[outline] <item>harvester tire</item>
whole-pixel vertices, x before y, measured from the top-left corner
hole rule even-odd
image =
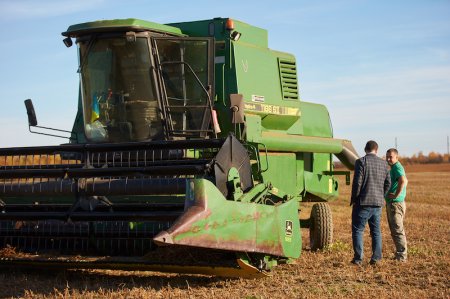
[[[325,248],[332,243],[333,235],[333,226],[331,209],[327,203],[317,203],[312,206],[310,218],[310,247],[312,251],[320,250]]]

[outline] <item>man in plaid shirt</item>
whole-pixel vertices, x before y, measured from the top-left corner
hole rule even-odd
[[[352,262],[357,265],[361,265],[363,257],[363,236],[365,227],[368,222],[372,240],[372,254],[370,264],[375,265],[382,257],[381,216],[381,211],[385,201],[385,195],[388,191],[391,183],[389,168],[387,162],[377,156],[378,146],[376,142],[371,140],[366,143],[365,150],[366,155],[356,161],[352,187],[351,205],[353,205],[352,214],[352,236],[354,255]]]

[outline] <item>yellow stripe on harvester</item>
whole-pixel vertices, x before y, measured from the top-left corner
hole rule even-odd
[[[330,177],[329,182],[329,187],[328,185],[329,189],[329,193],[332,193],[333,189],[333,181]]]
[[[281,106],[264,104],[258,103],[245,103],[244,105],[244,109],[248,111],[271,114],[283,115],[296,116],[300,116],[301,114],[299,108],[289,107],[285,107]]]

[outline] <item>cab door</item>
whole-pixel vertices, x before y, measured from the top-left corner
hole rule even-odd
[[[170,137],[183,136],[189,138],[204,138],[214,134],[211,124],[212,114],[212,98],[214,94],[214,40],[210,38],[188,38],[171,37],[167,38],[154,38],[155,58],[161,97],[161,108],[167,133]]]

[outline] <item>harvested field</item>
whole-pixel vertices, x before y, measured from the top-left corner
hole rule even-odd
[[[344,184],[344,178],[340,178],[341,186],[341,197],[331,204],[335,224],[333,245],[324,252],[310,252],[309,247],[309,235],[307,229],[302,229],[304,243],[302,256],[292,264],[279,266],[267,278],[255,280],[233,279],[225,279],[207,276],[97,270],[93,271],[56,271],[49,272],[0,269],[0,297],[47,298],[296,298],[320,298],[329,297],[362,298],[370,297],[385,298],[450,298],[450,164],[441,164],[440,166],[406,167],[409,182],[407,200],[406,229],[409,244],[409,260],[405,263],[399,263],[391,260],[393,248],[385,215],[382,221],[384,259],[379,266],[373,267],[366,263],[361,267],[355,267],[350,262],[352,255],[349,197],[350,188]],[[366,231],[365,243],[366,257],[369,256],[370,238]],[[308,216],[311,204],[306,204],[301,214],[303,219]]]
[[[405,169],[408,173],[413,172],[450,172],[450,163],[443,163],[439,164],[419,164],[405,165]]]

